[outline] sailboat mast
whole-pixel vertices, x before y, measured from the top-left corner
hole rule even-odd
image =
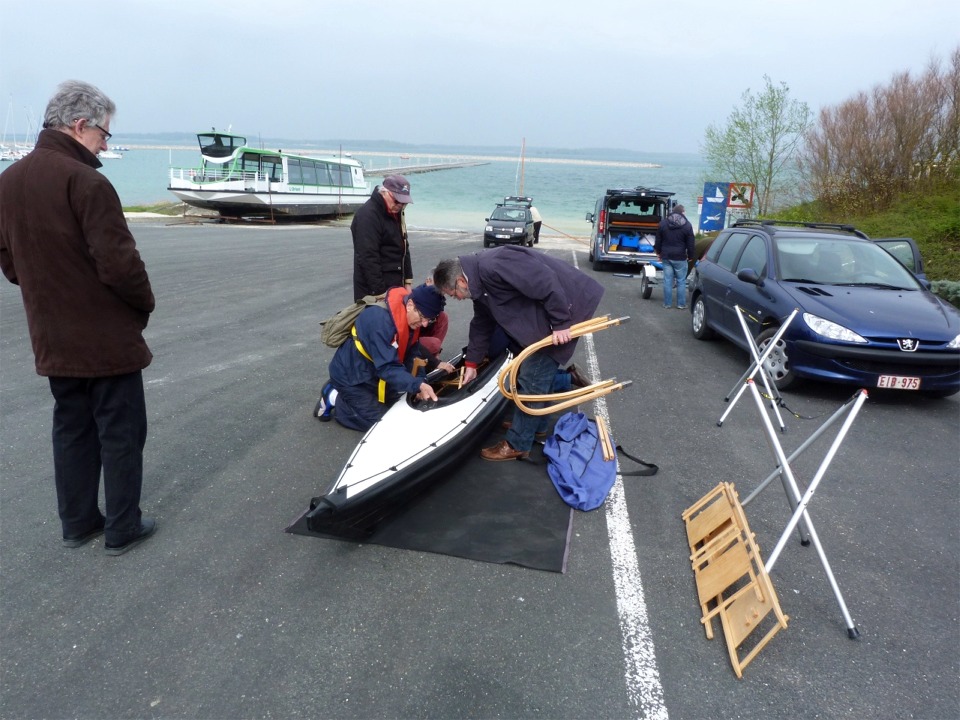
[[[522,142],[520,164],[521,169],[520,173],[519,190],[518,194],[523,197],[524,193],[524,173],[525,151],[525,139],[523,137]]]

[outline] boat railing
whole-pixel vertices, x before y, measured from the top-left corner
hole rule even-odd
[[[204,168],[170,168],[170,175],[171,185],[175,181],[198,184],[233,181],[244,182],[244,184],[266,188],[270,179],[268,175],[256,172],[244,172],[227,170],[211,167]],[[276,184],[279,180],[274,179],[272,183]]]

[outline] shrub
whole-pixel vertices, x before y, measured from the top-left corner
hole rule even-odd
[[[956,307],[960,308],[960,281],[940,280],[931,282],[931,291],[944,300]]]

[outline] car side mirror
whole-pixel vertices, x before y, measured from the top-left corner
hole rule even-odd
[[[585,218],[585,220],[591,223],[595,222],[594,221],[594,214],[592,213],[586,213]]]
[[[756,285],[758,287],[763,287],[763,281],[755,270],[751,268],[745,268],[737,272],[737,278],[744,282]]]
[[[489,222],[490,220],[489,216],[488,218],[485,218],[485,222]]]

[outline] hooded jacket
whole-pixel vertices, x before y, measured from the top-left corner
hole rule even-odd
[[[367,202],[355,213],[351,225],[351,231],[354,249],[354,299],[358,300],[367,295],[383,295],[389,287],[403,286],[405,281],[412,279],[412,266],[402,212],[395,217],[388,211],[378,185]]]
[[[662,220],[658,227],[655,243],[655,252],[664,260],[671,260],[678,261],[695,259],[695,239],[691,224],[683,214],[676,212],[672,212]]]
[[[0,269],[9,281],[20,286],[38,374],[45,376],[76,377],[104,377],[139,371],[150,364],[152,357],[142,333],[156,304],[146,270],[125,220],[118,195],[109,180],[96,170],[102,164],[89,150],[65,133],[49,129],[41,131],[35,149],[0,175]]]
[[[474,316],[470,325],[466,362],[477,364],[486,356],[494,329],[499,325],[516,344],[525,348],[545,338],[555,330],[562,330],[592,318],[605,290],[597,281],[568,263],[536,250],[518,246],[500,246],[476,254],[460,256],[461,267],[467,279],[474,306]],[[569,343],[545,348],[541,351],[556,360],[562,367],[573,357],[577,342],[575,338]]]

